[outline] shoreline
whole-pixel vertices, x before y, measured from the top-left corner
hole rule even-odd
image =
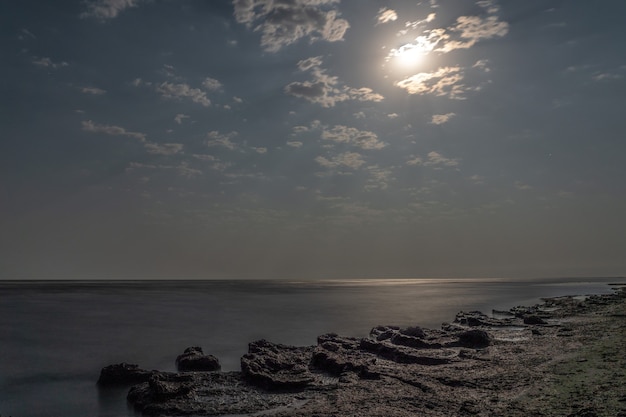
[[[319,336],[317,346],[293,347],[262,341],[250,343],[248,354],[242,357],[242,372],[188,372],[172,373],[132,369],[143,372],[143,382],[130,388],[129,401],[145,415],[193,415],[352,416],[358,415],[403,416],[417,415],[434,416],[454,415],[465,416],[626,416],[626,358],[622,346],[626,329],[626,291],[622,284],[616,284],[613,294],[578,297],[573,296],[546,298],[542,304],[529,307],[515,307],[508,311],[489,316],[475,312],[457,314],[455,321],[443,325],[441,330],[379,326],[366,338],[349,338],[332,334]]]

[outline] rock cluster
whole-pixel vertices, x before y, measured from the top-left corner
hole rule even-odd
[[[128,400],[145,415],[213,415],[265,413],[277,416],[352,415],[460,415],[518,415],[514,403],[503,401],[506,396],[513,396],[530,384],[535,372],[530,366],[552,359],[545,342],[566,336],[562,329],[566,328],[560,318],[580,309],[579,303],[571,298],[549,299],[543,305],[527,308],[519,307],[490,316],[479,312],[459,313],[452,323],[445,323],[440,330],[423,329],[419,327],[376,326],[366,338],[345,337],[335,334],[320,335],[315,346],[295,347],[259,340],[249,344],[247,353],[241,359],[241,372],[215,372],[220,368],[217,359],[210,355],[205,355],[199,347],[188,348],[176,361],[179,373],[143,371],[135,365],[121,364],[103,368],[99,384],[136,383],[128,395]],[[605,298],[603,303],[615,302]]]

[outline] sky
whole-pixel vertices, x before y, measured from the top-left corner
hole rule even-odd
[[[424,0],[420,1],[368,0],[31,0],[0,3],[0,279],[93,278],[348,278],[620,276],[626,274],[626,53],[626,2],[619,0]]]

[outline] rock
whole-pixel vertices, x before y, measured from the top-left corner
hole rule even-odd
[[[196,384],[196,379],[191,374],[180,374],[164,372],[156,372],[149,378],[148,382],[132,387],[128,393],[127,397],[128,401],[134,405],[136,409],[147,415],[160,415],[164,407],[169,408],[168,404],[176,403],[179,404],[184,404],[192,398],[192,393]]]
[[[543,325],[548,323],[540,317],[536,315],[527,315],[523,317],[523,320],[524,324],[533,325]]]
[[[488,333],[482,330],[472,329],[459,334],[459,345],[470,348],[483,348],[489,346],[491,342],[491,339]]]
[[[400,327],[394,326],[377,326],[372,328],[370,332],[370,337],[371,337],[379,341],[390,339],[393,335],[397,333]]]
[[[413,349],[407,348],[400,346],[396,346],[383,342],[374,341],[370,339],[362,339],[360,343],[360,348],[365,351],[373,353],[380,357],[397,363],[408,364],[433,365],[438,365],[450,363],[450,358],[446,357],[445,353],[443,352],[432,351],[430,355],[418,353]]]
[[[176,366],[179,371],[217,371],[221,369],[218,359],[212,355],[205,355],[203,352],[201,347],[190,347],[185,349],[184,353],[176,358]]]
[[[241,358],[241,370],[245,379],[251,384],[267,390],[282,391],[298,391],[302,390],[312,383],[314,379],[308,367],[312,356],[313,347],[297,347],[271,343],[265,340],[259,340],[249,344],[249,352]]]
[[[120,363],[107,366],[102,369],[97,383],[102,386],[107,385],[127,385],[136,384],[147,381],[155,371],[149,371],[141,369],[135,364]]]
[[[405,346],[417,349],[438,349],[443,346],[439,343],[429,343],[425,341],[420,338],[406,335],[401,333],[397,333],[392,336],[390,340],[392,344]],[[422,335],[424,334],[422,330]]]
[[[398,330],[400,334],[417,338],[424,338],[426,334],[425,333],[423,329],[417,326],[411,326],[413,327],[409,327]]]

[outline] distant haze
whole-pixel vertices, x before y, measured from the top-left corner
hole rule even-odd
[[[624,50],[626,1],[491,0],[369,1],[326,0],[260,1],[36,0],[0,4],[0,107],[0,279],[43,278],[282,278],[626,276],[626,58]]]

